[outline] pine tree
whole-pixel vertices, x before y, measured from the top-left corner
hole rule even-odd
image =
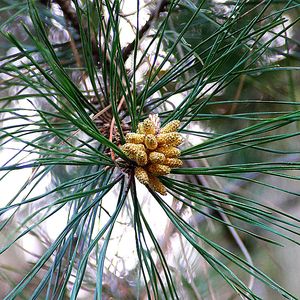
[[[299,18],[300,4],[298,0],[241,0],[225,1],[201,0],[117,1],[101,0],[12,1],[0,0],[0,184],[2,188],[0,215],[1,228],[0,257],[2,299],[234,299],[259,299],[273,296],[271,288],[282,298],[297,299],[296,293],[280,285],[271,257],[280,245],[299,245],[299,150],[299,45]],[[36,244],[35,251],[27,250],[28,241]],[[10,256],[12,260],[8,265],[2,262]],[[289,274],[288,265],[280,273]],[[130,3],[133,7],[130,12],[126,8]]]

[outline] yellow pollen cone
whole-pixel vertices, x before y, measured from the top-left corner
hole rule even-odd
[[[163,153],[161,153],[153,151],[149,154],[149,158],[150,162],[154,164],[158,163],[162,163],[164,162],[166,157],[165,156]]]
[[[147,164],[148,160],[147,155],[145,151],[137,151],[136,155],[135,156],[135,160],[139,166],[145,166]]]
[[[148,166],[147,170],[152,174],[158,176],[162,175],[166,175],[170,173],[171,169],[170,167],[165,165],[159,164],[152,164]]]
[[[145,170],[141,167],[136,167],[135,170],[135,175],[138,180],[143,184],[145,184],[143,185],[149,184],[149,178],[147,173],[146,170]]]
[[[149,175],[149,184],[150,188],[151,188],[155,191],[161,194],[162,195],[167,195],[166,187],[163,185],[159,179],[159,178],[156,177],[152,175]]]
[[[148,134],[145,136],[145,140],[144,142],[147,149],[151,150],[155,150],[157,148],[158,144],[156,138],[153,134]]]
[[[139,144],[145,143],[144,142],[145,135],[144,134],[134,133],[127,133],[126,136],[126,143],[130,143]]]
[[[180,125],[180,121],[178,120],[174,120],[170,122],[164,126],[164,127],[160,129],[160,133],[167,133],[174,132],[178,129]]]
[[[143,125],[144,133],[147,134],[152,134],[154,135],[156,131],[155,124],[148,118],[144,120]]]
[[[162,163],[164,164],[170,167],[170,168],[174,168],[181,167],[183,163],[180,159],[176,158],[166,158],[164,162]]]
[[[178,148],[171,146],[161,146],[157,148],[156,151],[163,154],[167,157],[179,157],[181,152],[180,151]]]
[[[175,146],[175,147],[181,144],[183,140],[180,133],[176,132],[173,132],[169,133],[162,133],[157,135],[157,141],[158,143],[163,145],[165,144],[171,146]]]

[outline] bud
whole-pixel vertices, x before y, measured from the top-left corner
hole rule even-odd
[[[172,169],[168,166],[160,164],[152,164],[148,166],[147,170],[151,173],[156,176],[165,175],[169,174],[171,170]]]
[[[151,150],[155,150],[157,148],[158,144],[156,138],[153,134],[148,134],[145,136],[145,140],[144,142],[147,149]]]
[[[146,134],[150,134],[154,135],[156,131],[155,128],[155,124],[148,118],[143,121],[143,125],[144,133]]]
[[[144,166],[146,165],[148,161],[146,152],[144,151],[137,151],[135,156],[135,160],[139,166]]]
[[[144,141],[145,136],[144,134],[134,133],[127,133],[126,136],[126,143],[142,144]]]
[[[155,191],[161,194],[162,195],[167,195],[166,187],[164,186],[158,178],[154,176],[149,174],[149,186]]]
[[[166,144],[170,146],[175,146],[175,147],[181,144],[183,140],[180,133],[176,132],[173,132],[169,133],[162,133],[157,135],[157,141],[158,143],[163,145]]]
[[[166,158],[164,162],[162,163],[165,165],[169,166],[171,168],[181,167],[183,163],[180,159],[176,158]]]
[[[156,151],[163,154],[167,157],[179,157],[181,152],[180,151],[180,150],[175,147],[171,146],[161,146],[157,148]]]
[[[150,162],[154,164],[157,163],[163,163],[165,160],[166,159],[164,154],[157,152],[154,151],[149,154],[149,158]]]
[[[174,120],[170,122],[163,127],[160,131],[160,133],[168,133],[177,131],[177,129],[178,129],[180,125],[180,121],[178,120]]]
[[[149,184],[149,178],[147,172],[141,167],[136,167],[135,170],[135,175],[138,180],[143,184],[145,184],[143,185]]]

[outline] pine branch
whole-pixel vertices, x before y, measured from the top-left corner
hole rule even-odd
[[[168,0],[161,0],[155,9],[151,11],[149,19],[146,22],[143,27],[139,30],[138,35],[138,40],[140,40],[148,30],[151,26],[153,21],[160,15],[160,13],[164,11],[168,3]],[[124,62],[127,60],[134,49],[134,48],[136,41],[137,40],[135,40],[130,43],[122,50],[122,54]]]
[[[71,4],[71,0],[56,0],[56,2],[60,7],[64,14],[66,18],[71,24],[74,29],[80,34],[80,27],[76,11],[72,8]],[[159,17],[160,13],[165,10],[169,0],[161,0],[158,4],[156,8],[151,11],[149,18],[144,25],[138,32],[138,39],[140,40],[149,29],[151,27],[152,23],[155,19]],[[137,40],[134,40],[122,49],[122,55],[124,62],[128,59],[134,49],[135,44]],[[99,51],[96,39],[93,37],[91,37],[92,51],[93,56],[96,63],[99,64],[100,62]],[[48,0],[41,0],[44,5]],[[86,32],[86,25],[82,25],[84,26]]]
[[[40,0],[41,4],[45,5],[45,6],[49,7],[50,4],[50,0]]]
[[[69,21],[72,26],[77,32],[79,35],[80,33],[80,25],[78,19],[78,17],[76,11],[72,8],[71,4],[71,0],[56,0],[56,2],[60,7],[64,14],[65,18]],[[99,53],[99,49],[97,41],[93,35],[91,37],[91,45],[93,58],[96,64],[101,64]],[[91,34],[87,32],[87,28],[86,24],[82,24],[82,26],[87,34]],[[108,63],[108,62],[109,61],[105,62]]]

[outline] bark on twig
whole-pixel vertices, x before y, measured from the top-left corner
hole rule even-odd
[[[50,4],[50,0],[40,0],[41,4],[42,4],[48,7]]]
[[[59,5],[65,16],[66,20],[68,20],[74,29],[80,34],[80,26],[79,22],[78,17],[75,10],[71,5],[71,0],[54,0]],[[138,34],[138,39],[141,39],[151,26],[152,22],[160,15],[160,13],[164,11],[168,3],[168,0],[160,0],[156,8],[150,12],[149,18],[139,31]],[[94,59],[97,64],[101,64],[99,53],[99,48],[95,37],[91,37],[92,54]],[[133,51],[135,46],[136,40],[134,40],[122,49],[122,55],[124,62],[127,60]],[[46,6],[47,0],[39,0]],[[84,30],[87,31],[86,25],[84,23],[83,26]]]
[[[80,26],[78,18],[76,11],[71,5],[71,0],[55,0],[55,1],[60,7],[63,12],[65,17],[67,21],[69,21],[72,26],[77,32],[79,35],[80,33]],[[97,41],[95,37],[91,36],[91,45],[93,58],[96,64],[101,64],[99,53],[99,49]],[[82,24],[82,26],[86,34],[90,35],[92,34],[88,32],[87,33],[87,28],[86,24]]]
[[[149,28],[150,28],[152,21],[156,19],[159,15],[160,13],[164,11],[168,3],[168,0],[162,0],[155,9],[151,11],[149,19],[146,22],[143,27],[139,30],[138,35],[138,39],[141,39]],[[130,43],[124,48],[122,50],[122,55],[124,62],[126,61],[134,49],[134,48],[136,41],[137,40],[135,40]]]

